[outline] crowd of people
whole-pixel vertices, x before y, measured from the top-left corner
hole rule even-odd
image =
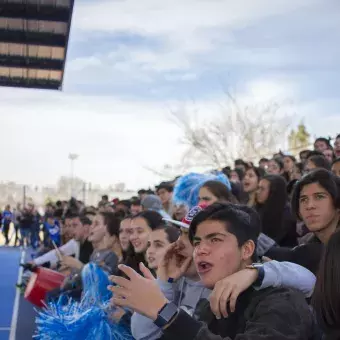
[[[2,222],[2,231],[5,241],[5,246],[10,246],[11,240],[14,247],[20,246],[21,247],[26,247],[29,245],[36,249],[40,243],[40,228],[47,233],[47,222],[49,213],[42,217],[34,205],[35,204],[29,203],[25,208],[21,209],[21,204],[17,204],[15,208],[11,209],[11,205],[7,205],[4,210],[0,214],[0,218]],[[10,233],[12,224],[14,232]]]
[[[80,302],[84,296],[83,271],[87,264],[95,264],[110,276],[110,305],[115,307],[110,316],[112,322],[124,325],[136,340],[174,339],[178,340],[261,339],[271,340],[319,339],[340,340],[340,266],[337,258],[340,247],[339,215],[340,209],[340,134],[332,145],[328,138],[316,138],[313,150],[304,150],[299,153],[299,158],[279,152],[270,159],[261,159],[258,165],[240,159],[235,161],[234,166],[204,174],[190,173],[160,184],[154,189],[139,190],[138,196],[122,201],[103,196],[97,207],[88,207],[75,199],[46,206],[45,216],[37,218],[33,206],[12,213],[8,206],[3,213],[3,232],[8,243],[8,224],[13,223],[21,234],[20,245],[29,244],[36,248],[36,258],[26,266],[33,270],[39,266],[49,267],[66,275],[62,286],[48,293],[46,303],[59,301],[62,295]],[[39,231],[45,236],[40,240]]]

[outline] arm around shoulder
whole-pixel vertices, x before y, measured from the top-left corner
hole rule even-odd
[[[289,262],[270,261],[263,264],[264,273],[264,277],[261,286],[257,289],[264,289],[270,287],[283,287],[296,289],[300,291],[307,297],[311,296],[315,286],[316,278],[312,272],[305,268],[297,264]]]

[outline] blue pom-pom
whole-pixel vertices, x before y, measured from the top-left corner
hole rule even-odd
[[[109,279],[107,274],[97,265],[93,263],[89,263],[85,265],[82,271],[82,280],[83,292],[87,295],[88,299],[94,300],[103,304],[103,303],[107,301],[112,297],[112,293],[107,289],[107,286],[112,284]]]
[[[100,267],[92,263],[85,265],[82,272],[83,292],[82,298],[80,302],[61,296],[57,302],[51,302],[46,309],[40,311],[36,321],[37,327],[37,331],[34,338],[38,340],[77,340],[81,339],[88,340],[133,340],[130,330],[125,326],[113,322],[110,316],[114,311],[110,304],[110,300],[112,293],[106,288],[110,283],[108,276]]]
[[[203,186],[205,182],[213,180],[218,181],[226,185],[226,187],[231,191],[231,186],[228,178],[222,173],[220,172],[216,174],[208,174],[190,173],[181,177],[178,179],[174,188],[173,199],[174,204],[183,204],[187,205],[189,209],[199,204],[199,189]]]
[[[62,306],[50,305],[48,309],[40,313],[37,322],[37,334],[34,339],[43,340],[77,340],[81,339],[88,340],[128,340],[133,339],[128,329],[118,324],[111,323],[104,310],[97,306],[95,306],[84,308],[77,303],[70,301],[69,304]]]

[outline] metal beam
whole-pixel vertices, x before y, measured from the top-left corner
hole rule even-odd
[[[44,58],[38,58],[22,56],[4,55],[0,55],[0,66],[8,67],[40,69],[45,70],[63,71],[63,60],[50,59]]]
[[[46,32],[26,31],[21,29],[13,30],[6,28],[0,29],[0,43],[9,44],[19,44],[19,52],[15,53],[11,50],[11,55],[7,54],[8,50],[4,49],[0,55],[0,67],[3,71],[0,77],[0,86],[30,88],[53,90],[61,90],[65,67],[67,49],[74,3],[74,0],[70,0],[69,7],[54,5],[39,4],[30,1],[21,1],[24,3],[11,3],[13,0],[0,0],[0,18],[12,18],[25,20],[46,21],[52,23],[66,23],[68,26],[67,31],[62,34],[58,34]],[[65,48],[62,59],[59,53],[58,59],[49,59],[49,55],[45,58],[36,57],[36,53],[31,56],[27,55],[27,46],[33,46],[32,45],[50,47]],[[6,72],[7,67],[9,69],[26,69],[26,73],[16,71],[11,73]],[[41,77],[47,72],[52,79]],[[42,70],[42,72],[36,74],[31,70]],[[20,49],[20,44],[26,48]],[[41,78],[26,78],[38,76]],[[29,50],[30,54],[34,52]],[[58,78],[55,74],[59,74]]]
[[[0,17],[17,18],[23,18],[27,20],[42,20],[47,21],[68,22],[72,13],[69,8],[53,6],[45,5],[28,4],[13,3],[9,3],[2,1],[0,8]]]
[[[67,53],[69,44],[69,39],[72,22],[72,18],[74,6],[74,0],[70,0],[70,15],[68,25],[67,40],[65,48],[64,60],[63,65],[63,70],[61,79],[61,83],[60,90],[62,90],[64,81],[65,73],[65,69],[67,57]]]
[[[15,78],[1,77],[0,75],[0,86],[12,87],[29,88],[41,89],[52,90],[59,90],[60,86],[60,82],[59,81],[47,80],[42,80],[27,78]]]
[[[40,32],[17,31],[11,30],[0,29],[0,42],[36,45],[41,45],[55,47],[65,47],[67,43],[68,37],[62,34],[55,34]]]

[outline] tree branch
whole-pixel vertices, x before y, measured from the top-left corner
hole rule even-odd
[[[182,111],[178,110],[172,113],[177,125],[182,129],[183,135],[183,143],[189,147],[184,156],[197,160],[202,164],[209,164],[216,168],[220,168],[233,161],[237,158],[243,158],[246,160],[254,160],[264,156],[275,153],[278,148],[282,147],[282,142],[286,136],[291,120],[287,115],[280,115],[281,105],[273,101],[265,105],[241,106],[235,97],[230,92],[226,92],[227,101],[226,104],[220,104],[221,110],[220,116],[214,121],[204,122],[199,124],[196,118],[197,110],[195,110],[192,117],[186,110]]]

